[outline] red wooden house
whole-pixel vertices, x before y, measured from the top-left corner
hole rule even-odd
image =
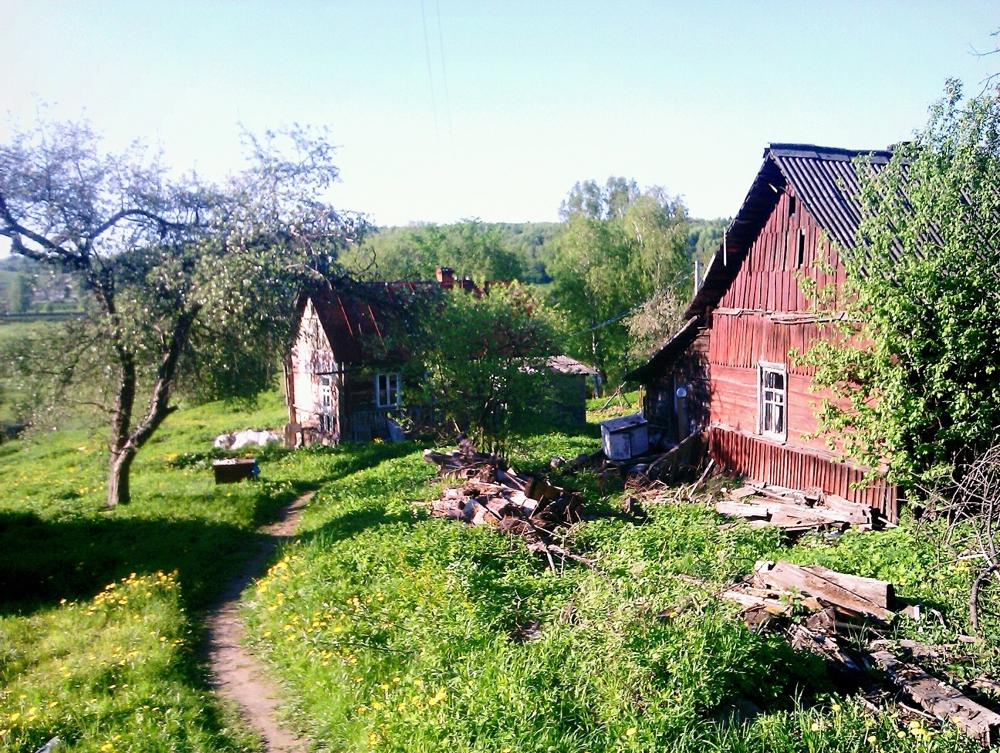
[[[627,376],[646,385],[643,409],[649,422],[675,443],[697,431],[708,430],[710,454],[718,464],[758,481],[800,489],[816,488],[873,506],[895,521],[898,504],[896,487],[881,481],[860,485],[865,470],[829,450],[826,438],[817,437],[816,405],[823,396],[810,390],[811,369],[791,362],[790,350],[806,351],[816,339],[833,337],[828,314],[818,314],[798,283],[797,275],[806,275],[823,286],[841,287],[846,273],[836,249],[853,247],[860,216],[854,160],[859,151],[794,144],[772,144],[741,208],[727,230],[686,313],[687,324],[643,365]],[[891,157],[888,151],[870,152],[873,165],[883,164]]]

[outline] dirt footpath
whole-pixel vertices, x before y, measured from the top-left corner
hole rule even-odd
[[[206,616],[206,651],[210,672],[210,684],[221,696],[237,703],[250,726],[260,734],[268,753],[307,753],[309,741],[298,737],[280,725],[278,688],[268,679],[266,667],[241,646],[245,631],[237,617],[240,593],[256,578],[264,573],[269,559],[280,542],[291,540],[302,509],[314,494],[308,492],[281,510],[277,522],[261,530],[266,536],[238,574],[227,585],[219,600]]]

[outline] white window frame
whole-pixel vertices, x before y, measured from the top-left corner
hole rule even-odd
[[[400,373],[384,373],[376,374],[374,378],[374,386],[375,404],[377,408],[392,408],[401,406],[402,392],[402,382]]]
[[[785,442],[787,438],[788,426],[788,389],[787,366],[783,364],[763,361],[759,361],[757,367],[757,433],[762,436]],[[768,414],[766,409],[769,404],[773,408],[780,408],[780,431],[775,430],[773,416],[777,413],[773,409],[769,415],[773,417],[769,425],[764,425]],[[782,388],[765,387],[765,379],[767,374],[779,374],[781,378]]]
[[[320,431],[326,433],[332,433],[334,424],[333,407],[333,396],[334,376],[329,374],[321,374],[319,378],[318,422]]]

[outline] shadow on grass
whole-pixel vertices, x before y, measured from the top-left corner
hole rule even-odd
[[[215,521],[144,518],[85,517],[48,521],[31,512],[0,512],[0,614],[26,614],[61,600],[89,599],[109,583],[134,573],[177,572],[187,608],[199,610],[212,604],[241,569],[259,552],[267,536],[244,527]],[[298,496],[389,460],[410,454],[421,447],[415,442],[393,444],[341,445],[335,448],[310,448],[297,452],[330,456],[328,465],[315,477],[268,489],[269,480],[262,481],[252,518],[254,528],[273,522],[282,508]],[[402,521],[406,516],[386,516],[381,510],[350,512],[309,535],[343,539],[369,526]],[[261,458],[265,463],[285,456],[275,454],[274,458]]]
[[[330,520],[318,528],[301,534],[300,539],[307,542],[315,541],[326,547],[344,540],[352,538],[369,529],[386,525],[405,524],[413,524],[418,520],[411,512],[387,513],[385,509],[380,507],[369,507],[360,509],[348,511]]]
[[[316,456],[325,459],[329,465],[320,476],[305,480],[290,480],[297,495],[318,489],[322,486],[345,478],[358,472],[372,468],[386,461],[403,457],[431,445],[421,442],[407,441],[398,443],[358,443],[344,442],[333,447],[329,447],[317,445],[296,450],[293,452],[300,457]],[[264,469],[269,461],[283,459],[289,457],[288,452],[271,455],[259,455],[258,460]]]
[[[177,570],[187,607],[197,609],[207,606],[250,554],[259,548],[263,535],[231,524],[193,520],[119,519],[85,519],[46,521],[31,513],[0,512],[0,614],[25,614],[64,598],[70,600],[90,598],[109,583],[133,573],[171,572]]]

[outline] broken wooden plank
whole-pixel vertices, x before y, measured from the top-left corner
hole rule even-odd
[[[814,632],[804,625],[798,624],[793,624],[787,629],[793,648],[809,651],[850,672],[860,674],[862,671],[852,657],[844,651],[835,638],[820,632]]]
[[[886,673],[895,685],[920,706],[939,720],[951,722],[968,735],[985,746],[991,746],[1000,741],[1000,715],[968,698],[955,688],[931,676],[918,666],[901,662],[889,651],[878,651],[871,656]]]
[[[894,615],[889,609],[874,602],[862,595],[850,590],[829,577],[827,573],[814,571],[783,561],[776,562],[760,561],[755,565],[756,577],[763,583],[772,587],[792,591],[801,591],[815,597],[820,601],[848,611],[872,617],[885,622],[891,621]]]
[[[893,609],[895,597],[893,585],[887,581],[842,573],[827,568],[819,565],[808,565],[801,568],[811,572],[826,580],[836,584],[848,590],[885,609]]]
[[[715,506],[716,510],[719,514],[730,516],[748,518],[767,518],[769,515],[769,511],[766,505],[760,504],[751,504],[724,500],[720,500]]]

